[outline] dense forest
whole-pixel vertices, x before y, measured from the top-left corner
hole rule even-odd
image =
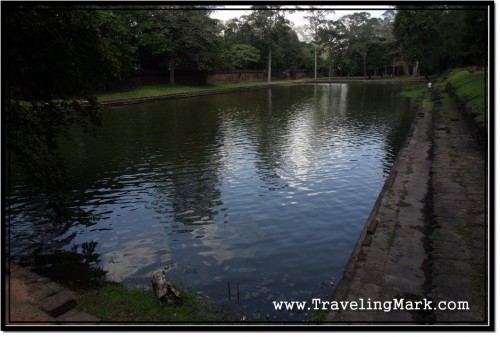
[[[334,21],[325,19],[325,11],[304,7],[303,12],[310,24],[303,27],[295,27],[285,17],[286,11],[277,6],[253,6],[249,15],[223,22],[209,17],[214,8],[203,7],[161,6],[93,7],[73,6],[69,9],[64,7],[18,6],[6,6],[4,13],[6,44],[7,48],[5,55],[9,64],[9,84],[12,88],[12,95],[33,98],[67,97],[85,89],[90,83],[122,77],[141,70],[169,71],[171,83],[175,83],[175,70],[185,70],[203,72],[227,71],[244,69],[281,71],[314,71],[314,55],[316,50],[318,73],[322,76],[412,75],[437,73],[451,67],[466,65],[485,65],[487,14],[486,9],[444,5],[427,7],[398,6],[375,19],[367,11],[344,16]]]
[[[267,71],[269,81],[272,72],[288,72],[305,71],[318,76],[411,76],[437,74],[449,68],[470,65],[487,66],[487,35],[488,19],[487,6],[438,5],[425,7],[412,5],[397,6],[375,19],[366,12],[350,14],[335,20],[326,20],[328,11],[305,6],[301,9],[309,24],[298,28],[286,19],[287,10],[277,5],[261,5],[252,7],[249,15],[222,22],[209,16],[217,7],[170,5],[138,6],[45,5],[4,3],[2,14],[4,46],[4,96],[7,100],[8,146],[34,173],[57,170],[48,158],[56,156],[57,138],[68,125],[77,125],[88,131],[99,124],[98,104],[92,97],[92,89],[98,84],[105,88],[108,81],[122,78],[138,72],[151,71],[168,73],[170,83],[174,85],[176,72],[187,71],[202,73],[239,70]],[[61,183],[57,180],[46,184],[53,187]],[[29,138],[26,130],[32,130]]]

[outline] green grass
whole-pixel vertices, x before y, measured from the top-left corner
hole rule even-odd
[[[193,86],[179,85],[161,84],[151,85],[147,85],[123,91],[102,93],[97,93],[96,96],[100,102],[125,99],[131,99],[175,94],[188,93],[211,90],[225,89],[247,87],[265,86],[270,84],[272,85],[284,83],[290,83],[304,81],[302,80],[297,80],[295,81],[278,81],[269,83],[265,81],[253,82],[231,83],[215,83]]]
[[[476,72],[472,73],[467,70],[454,70],[451,74],[448,79],[449,82],[456,90],[457,95],[461,97],[465,97],[469,103],[478,111],[480,118],[484,120],[486,112],[486,90],[485,86],[486,82],[486,72]]]
[[[432,100],[429,98],[424,98],[423,101],[423,106],[425,111],[428,112],[432,112],[433,108],[434,105]]]
[[[220,313],[216,313],[216,310],[203,300],[194,292],[184,290],[180,290],[183,302],[177,305],[167,305],[161,307],[155,295],[151,289],[145,289],[135,286],[127,286],[112,283],[108,284],[97,290],[91,290],[80,294],[77,300],[79,309],[89,313],[99,318],[104,321],[133,321],[166,323],[171,322],[198,322],[221,321]]]
[[[316,310],[312,312],[309,322],[318,323],[319,323],[323,322],[326,318],[329,312],[330,311],[324,310]]]
[[[424,95],[424,93],[428,90],[427,85],[427,83],[418,83],[420,84],[413,85],[409,87],[405,87],[403,91],[400,94],[400,96],[412,98],[418,98]]]

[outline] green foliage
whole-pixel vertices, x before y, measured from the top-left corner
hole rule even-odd
[[[46,190],[56,191],[64,188],[66,180],[64,167],[58,153],[58,138],[72,128],[79,128],[86,132],[93,132],[96,126],[100,125],[101,119],[96,99],[91,97],[87,100],[60,101],[21,103],[14,101],[10,101],[6,108],[7,142],[8,150],[15,154],[34,185]]]
[[[389,12],[383,19],[375,18],[371,18],[369,13],[365,12],[346,15],[335,21],[330,20],[323,23],[319,28],[318,36],[321,47],[325,50],[326,62],[329,68],[329,74],[337,70],[339,74],[360,75],[369,76],[376,73],[382,75],[393,62],[394,46],[394,38],[392,32],[392,17]]]
[[[404,89],[400,94],[401,96],[411,98],[417,98],[422,97],[424,93],[428,90],[427,83],[420,83],[418,84],[404,88]]]
[[[263,9],[256,6],[250,15],[239,18],[226,21],[222,28],[223,39],[226,52],[226,64],[231,64],[229,53],[233,45],[243,44],[251,46],[259,50],[260,56],[259,60],[246,66],[250,69],[264,69],[268,66],[269,52],[269,48],[271,48],[272,54],[271,62],[272,70],[279,72],[286,70],[295,71],[312,69],[312,55],[309,49],[309,44],[299,41],[296,31],[291,27],[289,22],[283,18],[283,12],[275,7]]]
[[[246,69],[248,66],[257,62],[260,60],[260,51],[256,48],[252,46],[244,44],[235,44],[230,47],[229,54],[229,60],[233,69]]]
[[[318,38],[326,51],[329,68],[330,72],[329,76],[331,76],[332,67],[336,67],[339,71],[345,66],[343,59],[347,51],[347,41],[346,39],[347,29],[343,23],[339,20],[335,21],[329,19],[323,26],[319,27]]]
[[[423,99],[423,106],[425,111],[431,113],[434,107],[434,104],[432,100],[429,98],[427,97]]]
[[[100,52],[102,53],[106,72],[113,78],[118,78],[125,74],[132,72],[136,66],[136,60],[137,48],[134,43],[134,29],[129,25],[131,18],[127,12],[116,10],[95,10],[93,13],[98,23],[98,40],[101,41]]]
[[[483,72],[476,72],[472,73],[467,70],[454,70],[448,79],[449,83],[455,88],[458,96],[466,98],[468,102],[473,105],[484,119],[486,107],[486,74]]]
[[[394,34],[400,47],[400,54],[411,62],[419,61],[425,73],[438,73],[448,69],[468,64],[483,65],[486,59],[486,47],[487,37],[486,33],[487,25],[487,7],[477,6],[471,9],[463,6],[440,5],[436,6],[419,7],[411,5],[397,6],[394,27]]]
[[[215,56],[219,43],[216,34],[216,25],[215,20],[209,18],[206,11],[202,10],[190,10],[182,9],[178,6],[172,6],[151,11],[151,14],[158,20],[161,35],[168,43],[168,47],[161,45],[162,51],[154,50],[152,51],[158,55],[165,51],[165,57],[169,67],[206,71],[212,70],[216,62]]]
[[[488,27],[487,16],[487,11],[484,9],[471,9],[466,11],[465,10],[464,23],[465,26],[463,40],[463,58],[463,64],[471,64],[483,66],[486,65],[486,56]]]
[[[319,323],[323,323],[326,318],[329,312],[330,311],[324,310],[314,310],[311,315],[310,322]]]
[[[83,96],[86,88],[92,80],[108,72],[113,73],[117,65],[111,65],[114,55],[105,47],[109,45],[99,30],[99,15],[95,15],[92,11],[84,10],[78,7],[68,10],[42,6],[38,7],[12,5],[5,8],[6,28],[6,43],[9,47],[5,51],[6,60],[9,65],[9,84],[11,98],[18,98],[30,100],[49,100],[55,98],[68,98],[74,95]]]
[[[125,286],[118,284],[108,284],[99,289],[88,291],[80,295],[77,301],[80,309],[93,315],[104,321],[154,322],[162,323],[175,322],[204,322],[221,320],[218,313],[207,303],[199,297],[197,293],[185,290],[180,290],[181,295],[183,302],[177,305],[167,305],[162,308],[152,290],[142,288],[135,286]]]

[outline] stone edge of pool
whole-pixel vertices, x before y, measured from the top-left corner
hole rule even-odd
[[[474,275],[487,275],[487,226],[485,210],[485,161],[479,147],[471,150],[472,136],[466,132],[465,119],[456,108],[442,105],[440,92],[433,91],[434,109],[428,113],[420,106],[406,139],[360,235],[340,281],[329,300],[319,305],[323,309],[330,307],[323,324],[454,324],[465,323],[478,325],[487,323],[487,304],[485,284],[474,280]],[[460,311],[442,310],[416,310],[415,302],[433,301],[433,307],[440,301],[468,301],[471,310]],[[410,310],[365,310],[375,307],[374,301],[393,303],[399,299],[414,305]],[[344,308],[333,305],[347,300],[352,307]],[[467,223],[472,223],[470,233],[464,233]],[[472,208],[476,213],[472,219],[469,213]]]

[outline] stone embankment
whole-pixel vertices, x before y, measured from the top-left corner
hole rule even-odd
[[[75,297],[72,292],[47,278],[42,277],[19,266],[13,263],[9,263],[8,273],[6,273],[5,288],[5,327],[15,328],[17,326],[35,325],[74,324],[91,324],[99,321],[99,319],[87,313],[80,311],[76,308],[76,304]]]
[[[486,298],[488,231],[486,215],[486,165],[484,151],[476,145],[465,119],[451,99],[436,90],[428,94],[433,102],[433,108],[426,111],[423,103],[416,117],[407,140],[398,157],[345,269],[343,277],[332,296],[332,301],[355,301],[359,304],[357,310],[349,309],[329,312],[325,320],[327,324],[389,323],[394,324],[487,324],[488,317]],[[410,305],[403,310],[359,310],[362,299],[364,308],[373,307],[375,301],[392,301],[396,300],[404,299],[403,303],[422,301],[420,305]],[[439,301],[451,301],[456,304],[460,301],[467,301],[470,310],[434,310]],[[424,303],[432,303],[432,310],[426,310]]]

